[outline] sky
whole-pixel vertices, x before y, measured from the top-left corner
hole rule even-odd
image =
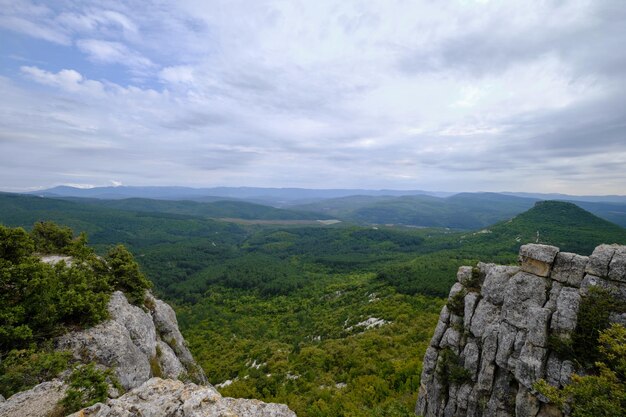
[[[626,194],[626,5],[623,0],[520,1],[424,0],[232,0],[122,1],[62,0],[46,1],[0,0],[0,190],[24,191],[64,184],[84,187],[122,185],[238,186],[553,192],[576,194]]]

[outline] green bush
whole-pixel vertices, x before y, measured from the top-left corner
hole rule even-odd
[[[108,317],[106,308],[111,290],[108,271],[102,269],[96,257],[92,257],[92,261],[74,262],[70,267],[61,262],[54,266],[42,263],[35,257],[25,255],[24,249],[33,246],[28,244],[30,238],[18,229],[11,230],[0,226],[0,236],[12,236],[13,238],[2,242],[4,257],[0,259],[0,347],[0,351],[24,348],[33,342],[37,343],[60,334],[69,325],[76,326],[92,325]]]
[[[152,284],[143,274],[133,256],[123,245],[117,245],[109,250],[106,257],[106,260],[112,274],[112,278],[111,283],[114,289],[124,291],[133,304],[140,305],[144,302],[145,290],[150,288]]]
[[[582,299],[578,313],[576,328],[571,336],[554,335],[550,338],[549,345],[561,359],[568,359],[574,361],[581,369],[591,369],[604,357],[599,349],[598,340],[599,334],[610,326],[609,317],[612,312],[624,312],[624,305],[620,302],[607,290],[593,286]]]
[[[465,297],[466,293],[463,289],[453,295],[447,302],[447,306],[450,312],[460,317],[464,316],[465,308]]]
[[[30,388],[44,381],[50,380],[67,368],[71,357],[70,352],[60,351],[54,351],[49,345],[42,350],[38,350],[34,347],[18,350],[15,349],[8,352],[2,359],[0,363],[0,393],[7,398],[16,393]]]
[[[27,232],[21,228],[7,228],[0,225],[0,259],[12,263],[19,263],[21,259],[31,255],[34,250],[34,242]]]
[[[68,227],[60,226],[50,221],[36,222],[31,232],[31,236],[35,245],[35,250],[40,253],[52,253],[57,254],[66,253],[72,242],[73,236],[72,230]]]
[[[83,408],[88,407],[98,402],[105,402],[108,396],[109,384],[119,387],[119,383],[115,378],[111,370],[100,370],[92,363],[85,365],[78,365],[67,380],[69,387],[64,398],[61,401],[65,414],[71,414]]]
[[[449,387],[449,385],[461,385],[471,381],[471,373],[468,369],[464,368],[458,355],[449,348],[443,348],[440,353],[440,357],[437,366],[436,372],[438,378],[444,387]]]
[[[542,379],[536,383],[534,388],[549,399],[553,403],[562,410],[569,409],[571,417],[610,417],[626,415],[626,328],[618,324],[613,324],[612,326],[601,332],[594,349],[599,353],[601,361],[596,362],[593,374],[583,376],[577,375],[572,375],[571,383],[562,389],[550,385]]]

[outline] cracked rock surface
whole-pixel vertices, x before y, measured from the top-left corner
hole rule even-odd
[[[111,399],[104,403],[99,403],[71,415],[73,417],[129,417],[133,416],[154,417],[171,416],[186,417],[297,417],[286,405],[266,403],[257,400],[224,398],[211,386],[201,386],[191,383],[186,384],[180,381],[152,378],[139,387],[116,399]]]
[[[612,245],[599,245],[589,257],[560,251],[558,247],[528,243],[520,248],[519,267],[479,263],[476,268],[461,267],[450,293],[450,299],[456,294],[465,294],[463,317],[457,317],[444,307],[429,347],[424,357],[421,383],[416,409],[417,415],[428,417],[566,417],[552,405],[544,403],[532,388],[537,379],[544,379],[550,384],[561,387],[568,383],[576,369],[571,361],[559,359],[549,348],[548,338],[552,336],[567,337],[575,330],[581,300],[590,287],[596,286],[610,291],[626,302],[626,246]],[[441,381],[436,371],[446,356],[442,354],[446,349],[458,355],[458,364],[468,371],[469,378],[460,385]],[[611,321],[626,322],[626,315],[612,314]],[[479,279],[471,279],[472,271],[479,271]]]

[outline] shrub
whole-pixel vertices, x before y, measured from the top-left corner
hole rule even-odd
[[[137,263],[131,254],[124,245],[117,245],[109,250],[106,259],[112,274],[111,282],[114,289],[124,291],[131,302],[137,305],[141,305],[144,300],[145,290],[150,288],[152,284],[141,272]]]
[[[464,290],[461,290],[453,295],[447,302],[447,306],[450,312],[458,316],[464,316],[465,308],[465,296],[466,294]]]
[[[31,236],[34,242],[36,251],[42,253],[65,253],[72,242],[73,236],[72,230],[68,227],[59,226],[53,222],[47,221],[42,222],[37,222],[34,226],[31,232]]]
[[[21,259],[31,255],[34,249],[34,242],[27,232],[21,228],[8,228],[0,225],[0,259],[4,260],[11,263],[19,263]]]
[[[441,350],[439,359],[436,370],[438,378],[444,387],[448,387],[450,384],[461,385],[471,381],[471,372],[462,366],[459,356],[449,348],[445,348]]]
[[[624,307],[610,292],[601,288],[591,287],[587,295],[583,297],[579,309],[577,321],[577,326],[572,336],[572,358],[580,367],[587,368],[592,368],[597,361],[601,360],[603,356],[599,349],[598,340],[600,333],[609,327],[609,317],[612,312],[619,312],[623,311]]]
[[[0,393],[7,398],[16,393],[30,388],[44,381],[49,380],[55,377],[61,372],[67,368],[71,355],[69,352],[52,350],[49,346],[42,350],[38,350],[33,347],[26,349],[17,350],[15,349],[8,352],[2,359],[0,363]]]
[[[120,385],[110,369],[100,370],[92,363],[85,365],[78,365],[67,380],[69,387],[64,398],[61,401],[65,414],[71,414],[83,408],[88,407],[98,402],[105,402],[108,396],[109,383],[117,387]]]
[[[572,375],[571,383],[562,389],[551,386],[545,380],[540,380],[533,387],[562,410],[569,409],[571,417],[609,417],[626,415],[626,328],[618,324],[613,324],[611,327],[601,332],[595,350],[599,352],[601,360],[595,364],[595,374],[583,376],[577,375]]]

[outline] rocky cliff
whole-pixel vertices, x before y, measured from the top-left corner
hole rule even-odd
[[[168,304],[148,294],[144,308],[130,304],[123,293],[118,291],[112,294],[108,307],[110,319],[94,327],[66,334],[54,341],[58,349],[70,351],[77,362],[87,363],[94,362],[98,367],[112,369],[124,390],[130,390],[122,396],[114,389],[110,389],[110,398],[105,404],[99,403],[74,415],[115,416],[143,415],[148,416],[216,416],[220,415],[289,417],[296,416],[285,405],[265,404],[258,401],[224,398],[208,383],[202,370],[194,360],[179,329],[174,311]],[[42,383],[30,390],[16,394],[4,401],[0,400],[0,417],[44,417],[58,412],[58,402],[63,398],[68,387],[62,378]]]
[[[561,359],[548,347],[550,337],[567,338],[576,328],[579,308],[582,299],[591,287],[600,287],[611,292],[619,299],[626,300],[626,246],[601,245],[588,257],[559,251],[557,247],[534,244],[521,246],[519,256],[520,266],[503,266],[479,263],[477,267],[461,267],[458,272],[457,281],[451,290],[447,305],[443,308],[429,347],[425,354],[416,414],[427,417],[481,416],[558,417],[563,415],[532,389],[536,380],[543,379],[555,386],[567,384],[571,374],[577,370],[571,361]],[[613,314],[612,319],[623,323],[625,317]]]

